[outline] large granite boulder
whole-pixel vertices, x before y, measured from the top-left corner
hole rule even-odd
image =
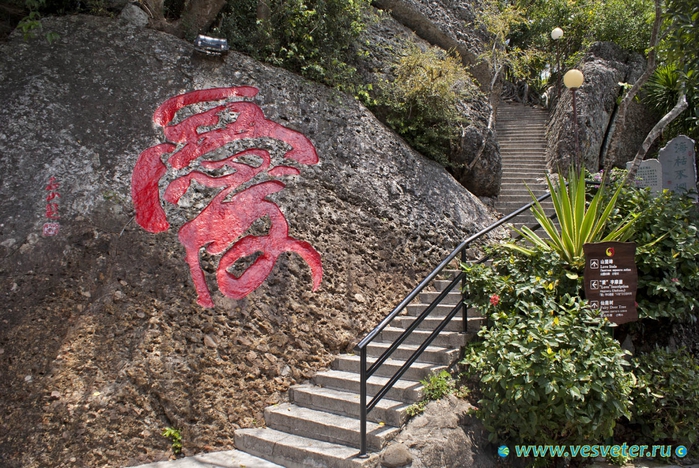
[[[395,80],[394,67],[412,46],[426,51],[430,46],[440,47],[446,51],[452,50],[458,43],[463,50],[462,57],[468,51],[472,51],[473,64],[479,63],[479,67],[467,66],[476,80],[474,84],[490,85],[490,79],[484,76],[481,62],[477,62],[474,54],[481,51],[484,39],[473,30],[466,27],[465,21],[474,22],[474,13],[469,2],[464,4],[405,2],[399,0],[393,3],[403,5],[398,9],[391,9],[392,16],[378,14],[376,19],[370,22],[360,41],[367,56],[356,63],[362,81],[378,89],[385,83]],[[502,161],[493,131],[488,129],[488,121],[492,108],[485,92],[474,89],[475,98],[465,99],[458,103],[459,111],[467,123],[462,131],[459,149],[447,156],[451,165],[448,169],[453,176],[472,193],[480,197],[495,197],[499,194],[502,171]],[[444,43],[424,34],[417,34],[410,28],[419,28],[398,13],[405,9],[414,10],[421,24],[450,31],[453,43]],[[379,2],[382,7],[388,8],[389,3]]]
[[[485,91],[490,84],[491,73],[487,65],[477,57],[484,51],[484,45],[487,40],[487,34],[475,25],[479,1],[460,2],[453,0],[438,0],[434,1],[420,0],[375,0],[372,4],[381,9],[388,11],[396,20],[413,31],[428,42],[445,50],[453,50],[459,53],[464,64],[476,78]]]
[[[186,452],[231,447],[235,428],[260,424],[264,406],[283,400],[285,390],[329,363],[333,354],[348,348],[393,307],[457,242],[491,222],[485,207],[441,167],[416,154],[353,99],[233,52],[223,59],[195,56],[191,45],[164,33],[135,28],[108,18],[73,16],[45,19],[43,27],[61,36],[49,46],[42,38],[25,42],[17,32],[0,47],[0,156],[3,168],[0,191],[0,288],[5,306],[0,310],[0,395],[3,429],[0,433],[0,465],[5,467],[120,466],[166,458],[171,448],[160,432],[169,425],[181,429]]]
[[[586,54],[580,66],[585,78],[584,84],[576,91],[576,100],[580,154],[588,170],[595,172],[602,168],[603,162],[614,127],[618,102],[623,90],[619,83],[634,83],[641,75],[645,68],[645,60],[639,54],[626,52],[613,43],[600,42],[592,45]],[[547,133],[548,143],[546,158],[549,170],[566,172],[570,161],[576,153],[572,103],[572,93],[564,89],[550,121]],[[628,107],[625,126],[614,163],[618,167],[623,167],[626,161],[632,160],[641,144],[657,119],[640,103],[634,102]]]

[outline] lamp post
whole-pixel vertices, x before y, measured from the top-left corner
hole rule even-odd
[[[563,80],[566,87],[571,90],[572,94],[573,113],[574,121],[575,144],[576,148],[576,157],[575,166],[576,174],[581,168],[581,161],[580,148],[578,134],[578,128],[576,104],[576,90],[581,87],[584,81],[584,74],[579,70],[575,69],[571,69],[564,75]]]
[[[556,84],[557,94],[557,101],[560,100],[560,79],[561,75],[560,56],[560,45],[559,47],[560,40],[563,36],[563,30],[559,27],[555,27],[551,32],[551,37],[556,44],[557,78]]]

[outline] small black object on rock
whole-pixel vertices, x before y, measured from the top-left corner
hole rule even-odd
[[[221,39],[202,35],[198,35],[194,41],[195,51],[204,54],[218,56],[225,54],[230,50],[226,39]]]

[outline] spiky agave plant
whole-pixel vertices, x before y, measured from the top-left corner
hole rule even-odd
[[[533,193],[529,190],[532,197],[536,202],[531,211],[549,238],[543,239],[526,225],[516,231],[535,247],[531,249],[514,243],[507,244],[508,247],[531,256],[537,249],[556,252],[563,261],[569,264],[573,270],[581,271],[585,266],[583,248],[584,243],[615,241],[625,242],[633,235],[633,223],[638,215],[632,214],[617,224],[608,234],[604,236],[605,228],[622,188],[621,183],[608,202],[603,206],[606,188],[603,183],[588,205],[586,198],[585,174],[582,170],[578,176],[572,169],[569,174],[567,187],[564,179],[560,177],[556,187],[547,175],[547,182],[558,221],[560,225],[560,230],[548,217]]]

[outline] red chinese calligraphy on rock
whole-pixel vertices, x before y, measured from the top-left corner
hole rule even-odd
[[[198,303],[204,307],[214,307],[200,262],[200,252],[203,247],[210,255],[221,255],[215,276],[220,290],[227,297],[241,299],[260,286],[271,272],[280,254],[291,251],[302,257],[310,267],[314,291],[319,287],[322,277],[321,255],[308,243],[288,236],[289,225],[279,207],[266,197],[286,187],[276,177],[301,174],[298,168],[287,165],[272,166],[269,151],[259,148],[247,149],[216,160],[201,159],[233,141],[266,137],[287,143],[292,148],[284,154],[284,159],[307,165],[317,164],[318,158],[312,143],[302,134],[266,119],[257,104],[242,100],[229,101],[188,117],[176,123],[171,123],[178,111],[186,106],[229,99],[254,97],[258,91],[255,87],[232,87],[194,91],[168,99],[154,112],[154,122],[163,128],[167,142],[148,148],[140,154],[132,176],[132,198],[135,206],[137,223],[151,233],[165,232],[170,226],[162,203],[177,204],[190,188],[192,181],[202,186],[221,189],[198,215],[179,229],[178,238],[185,248],[187,262],[198,296]],[[267,217],[270,225],[267,234],[243,236],[254,222]],[[229,271],[238,261],[254,255],[258,256],[238,277]],[[169,182],[161,197],[159,183],[170,168],[181,174],[188,169],[193,169]],[[246,164],[244,156],[251,156],[262,161],[256,166]],[[223,114],[237,115],[233,122],[223,122]],[[246,184],[256,177],[262,181],[252,185]],[[198,161],[198,169],[191,168]]]

